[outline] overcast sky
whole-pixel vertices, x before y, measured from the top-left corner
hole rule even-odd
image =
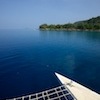
[[[66,23],[73,22],[86,19],[93,17],[100,16],[100,0],[0,0],[0,29],[8,29],[25,28],[35,28],[39,26],[39,25],[44,23],[51,24],[62,24]]]

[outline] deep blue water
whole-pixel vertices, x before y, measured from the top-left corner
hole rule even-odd
[[[100,93],[100,32],[76,32],[56,31],[47,31],[21,30],[0,30],[0,99],[5,98],[10,98],[28,94],[37,92],[54,87],[60,85],[60,84],[54,73],[55,72],[57,72],[66,76],[78,82],[99,93]]]

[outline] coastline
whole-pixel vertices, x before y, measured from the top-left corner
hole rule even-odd
[[[76,32],[80,31],[91,32],[100,32],[100,30],[94,30],[84,29],[86,30],[80,29],[51,29],[45,28],[47,29],[38,29],[41,31],[78,31]]]
[[[55,31],[53,30],[57,31],[61,30],[62,31],[95,31],[100,32],[100,16],[97,16],[97,17],[86,20],[74,22],[75,23],[58,24],[43,24],[39,26],[39,29],[42,30],[51,30]]]

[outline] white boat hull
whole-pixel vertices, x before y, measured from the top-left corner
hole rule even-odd
[[[76,82],[71,80],[72,79],[68,79],[68,78],[57,73],[55,73],[58,78],[62,84],[66,84],[66,86],[75,97],[77,100],[100,100],[100,95],[97,93],[83,86]]]

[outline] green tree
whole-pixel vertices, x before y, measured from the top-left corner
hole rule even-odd
[[[39,28],[41,29],[45,29],[49,27],[48,26],[47,24],[43,24],[42,25],[41,24]]]

